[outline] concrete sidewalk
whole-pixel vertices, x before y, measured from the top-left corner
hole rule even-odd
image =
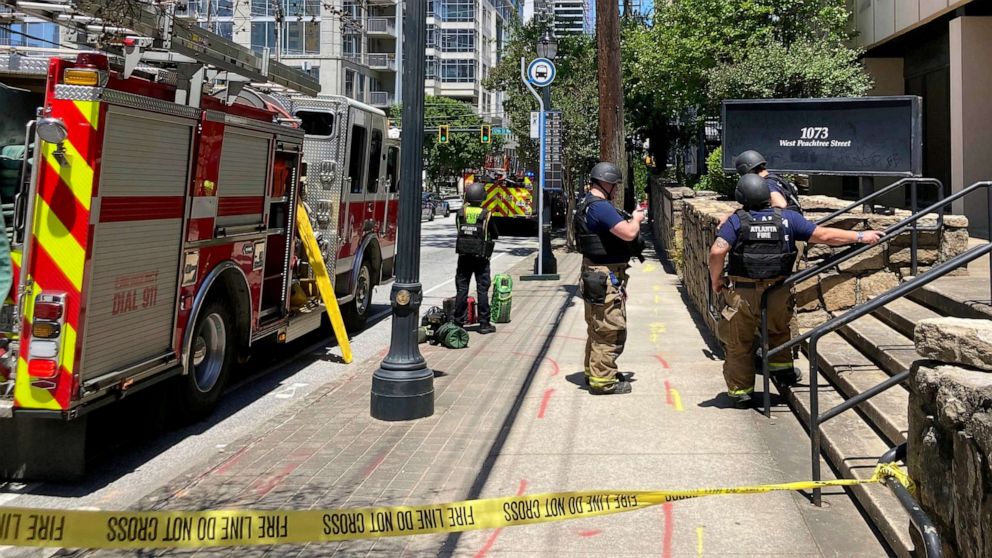
[[[593,397],[583,387],[582,356],[585,339],[582,301],[576,295],[579,255],[559,253],[560,282],[515,283],[512,321],[485,338],[473,333],[469,349],[454,352],[422,345],[430,367],[436,371],[436,414],[412,423],[382,423],[368,417],[370,378],[378,360],[359,364],[348,378],[316,394],[236,447],[181,476],[169,487],[143,500],[142,509],[296,508],[415,504],[514,494],[591,489],[674,489],[762,484],[808,479],[808,437],[787,408],[778,405],[771,420],[755,411],[728,409],[715,341],[702,333],[682,298],[677,278],[655,260],[633,266],[628,309],[629,341],[620,365],[634,373],[634,392],[630,395]],[[144,555],[250,556],[417,555],[568,554],[694,556],[705,555],[884,556],[886,552],[842,489],[826,491],[824,508],[813,508],[804,495],[795,493],[708,497],[612,516],[489,531],[313,545],[159,552]],[[99,556],[131,553],[96,552]]]

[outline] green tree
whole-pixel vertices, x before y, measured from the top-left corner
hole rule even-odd
[[[652,153],[659,160],[664,160],[670,145],[693,136],[698,125],[695,116],[715,115],[723,98],[842,96],[857,96],[865,93],[870,84],[857,60],[861,53],[847,47],[849,15],[842,0],[680,0],[656,3],[654,17],[647,25],[631,20],[624,32],[624,69],[628,122],[650,140]]]
[[[598,108],[599,104],[596,69],[595,40],[587,35],[569,35],[558,38],[558,51],[554,61],[557,69],[555,80],[551,87],[553,108],[562,111],[563,189],[569,202],[569,213],[574,206],[575,193],[580,189],[588,172],[598,159],[599,150],[598,129]],[[520,75],[520,59],[531,60],[536,57],[536,44],[549,22],[536,18],[526,25],[515,25],[502,58],[493,68],[484,84],[488,89],[505,91],[503,106],[507,116],[508,126],[517,141],[516,155],[528,169],[538,172],[538,142],[529,138],[530,112],[538,110],[537,102],[523,84]],[[568,241],[572,242],[572,233],[569,229]]]
[[[505,142],[502,136],[493,135],[491,143],[485,144],[480,141],[480,126],[486,123],[468,104],[447,97],[427,96],[425,100],[424,115],[424,165],[429,185],[437,192],[442,185],[458,179],[465,169],[476,169],[482,167],[485,163],[487,156],[501,154]],[[438,143],[438,128],[442,125],[448,125],[451,129],[447,143],[442,144]],[[395,104],[391,110],[391,114],[396,115],[395,124],[402,129],[402,104]]]

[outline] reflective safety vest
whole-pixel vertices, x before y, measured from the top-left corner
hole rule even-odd
[[[741,223],[736,242],[731,251],[728,271],[729,275],[756,279],[769,279],[787,276],[792,272],[797,253],[789,245],[786,239],[786,230],[782,217],[782,209],[774,208],[772,218],[766,221],[755,219],[748,211],[741,209],[736,212]]]
[[[582,254],[597,263],[605,263],[603,259],[609,259],[618,263],[625,262],[633,257],[639,257],[644,248],[644,243],[639,234],[634,240],[626,241],[618,237],[610,231],[592,232],[587,225],[586,218],[587,211],[593,204],[603,202],[612,205],[607,199],[587,197],[578,204],[575,210],[573,223],[580,250]],[[630,216],[613,207],[626,220]]]
[[[465,255],[488,258],[492,255],[495,242],[489,237],[489,228],[490,212],[480,207],[468,206],[459,210],[456,214],[457,235],[456,240],[456,254]]]

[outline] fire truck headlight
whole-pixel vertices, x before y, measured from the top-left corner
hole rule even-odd
[[[55,144],[59,144],[65,141],[68,135],[67,127],[61,119],[53,117],[45,117],[40,119],[37,124],[37,134],[43,141]]]

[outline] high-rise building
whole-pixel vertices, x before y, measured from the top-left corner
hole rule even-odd
[[[523,0],[520,13],[521,19],[524,24],[530,23],[535,17],[546,16],[550,16],[553,11],[552,0]]]
[[[458,99],[471,105],[485,118],[497,124],[503,121],[503,94],[486,88],[483,84],[493,66],[501,60],[507,39],[508,27],[507,22],[518,9],[510,0],[434,0],[428,3],[425,94]]]
[[[562,36],[570,34],[580,34],[586,31],[585,23],[586,9],[586,4],[585,0],[553,0],[553,19],[554,31],[557,36]]]
[[[319,79],[323,93],[344,95],[381,108],[387,108],[398,100],[397,93],[401,91],[400,54],[402,17],[397,18],[398,0],[189,0],[188,15],[196,18],[200,25],[258,52],[268,49],[270,56],[288,65],[302,68]]]

